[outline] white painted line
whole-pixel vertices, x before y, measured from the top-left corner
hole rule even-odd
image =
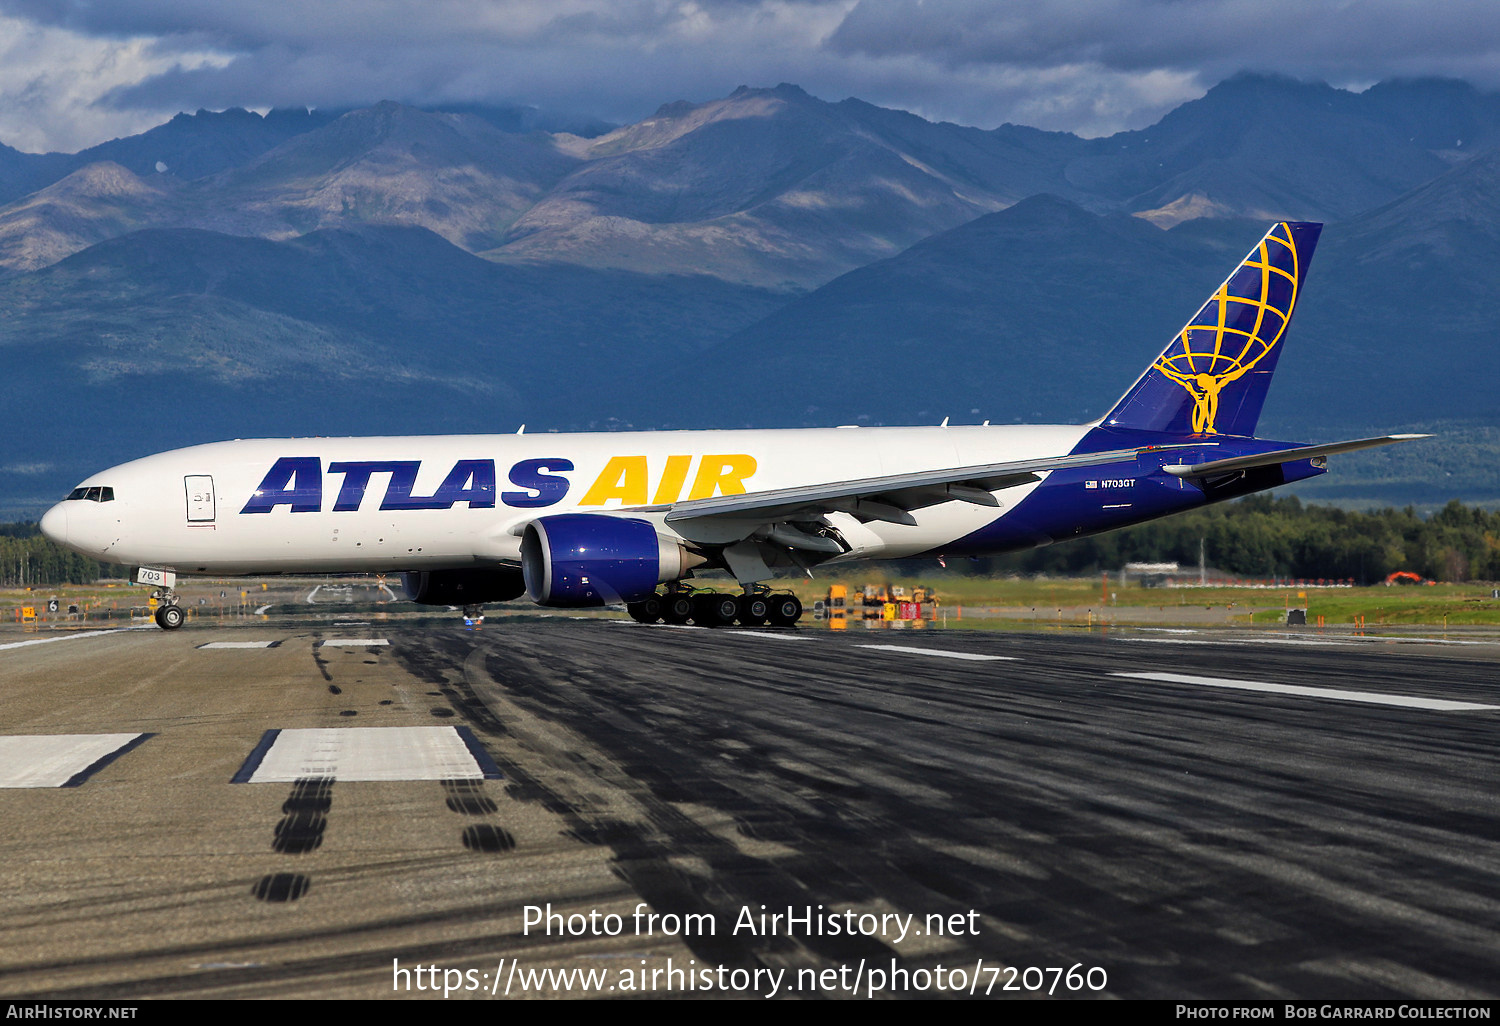
[[[1220,641],[1174,638],[1152,638],[1118,637],[1114,640],[1142,643],[1172,644],[1183,645],[1228,645],[1233,643],[1226,641]]]
[[[1116,640],[1146,643],[1200,645],[1277,644],[1291,646],[1318,647],[1347,647],[1360,643],[1387,644],[1475,645],[1484,646],[1500,646],[1500,639],[1490,641],[1429,638],[1417,636],[1387,635],[1346,635],[1323,639],[1301,638],[1273,635],[1269,636],[1249,636],[1234,640],[1222,640],[1159,638],[1117,637]]]
[[[1441,711],[1480,711],[1500,709],[1500,706],[1448,700],[1370,692],[1320,688],[1241,680],[1155,672],[1114,672],[1111,676],[1165,683],[1186,684],[1326,699]]]
[[[309,777],[326,778],[341,781],[393,781],[494,778],[500,774],[467,730],[450,726],[420,727],[290,729],[268,732],[269,746],[264,740],[234,779],[237,783],[290,782]]]
[[[93,631],[87,631],[25,641],[0,644],[0,650],[17,648],[35,645],[100,636],[131,630],[139,630],[139,627],[130,627]]]
[[[1447,645],[1492,645],[1500,644],[1500,639],[1490,640],[1466,640],[1399,635],[1366,634],[1368,635],[1342,635],[1341,640],[1350,643],[1397,643]]]
[[[722,632],[724,636],[740,638],[754,638],[796,642],[804,642],[810,639],[785,634],[754,630],[727,630]]]
[[[1494,640],[1469,640],[1426,638],[1418,636],[1393,636],[1368,636],[1358,640],[1379,641],[1413,644],[1462,645],[1487,645],[1492,646],[1500,643],[1500,639]]]
[[[602,622],[628,627],[647,627],[692,630],[703,630],[714,631],[720,636],[739,637],[770,638],[786,641],[805,641],[809,639],[784,634],[752,629],[732,629],[727,626],[720,628],[711,628],[687,625],[660,623],[644,624],[630,620],[613,619]],[[590,617],[585,619],[598,619]]]
[[[853,647],[914,654],[970,661],[1015,661],[1020,657],[997,655],[989,655],[933,649],[892,645],[870,644],[860,644]]]
[[[218,649],[266,649],[275,645],[276,641],[238,641],[236,642],[216,642],[208,643],[198,646],[199,650]]]
[[[93,734],[0,736],[0,788],[33,788],[75,786],[133,743],[150,736],[137,733]]]
[[[661,623],[645,624],[630,620],[611,619],[601,622],[628,627],[648,627],[674,629],[695,630],[704,629],[684,624],[673,624]]]
[[[1379,643],[1388,639],[1378,636],[1369,636],[1346,633],[1335,633],[1324,635],[1320,631],[1317,636],[1311,637],[1304,634],[1285,632],[1277,632],[1258,634],[1253,639],[1260,642],[1273,643],[1279,641],[1289,644],[1338,644]]]
[[[1250,637],[1234,640],[1213,640],[1166,638],[1145,638],[1125,637],[1118,640],[1141,643],[1219,646],[1249,644],[1274,644],[1295,647],[1349,647],[1349,642],[1336,640],[1288,639],[1278,638]]]
[[[389,640],[382,638],[377,639],[332,638],[324,640],[319,644],[323,647],[365,647],[388,646]]]
[[[1245,638],[1244,642],[1255,644],[1267,644],[1297,647],[1348,647],[1357,640],[1352,638],[1336,639],[1313,639],[1265,637]],[[1227,643],[1235,644],[1243,642],[1236,641]]]
[[[266,611],[270,608],[272,604],[266,604],[259,607],[254,611],[255,615],[264,615]]]

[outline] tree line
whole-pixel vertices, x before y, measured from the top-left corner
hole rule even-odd
[[[35,587],[49,587],[64,584],[88,584],[105,577],[128,577],[129,568],[100,562],[59,547],[42,536],[34,522],[14,524],[0,524],[0,588]]]
[[[968,572],[980,574],[1019,573],[1078,574],[1120,569],[1126,562],[1176,562],[1185,567],[1198,565],[1201,543],[1205,564],[1240,578],[1351,579],[1358,584],[1377,584],[1395,571],[1410,571],[1438,581],[1500,580],[1500,514],[1454,501],[1425,519],[1410,508],[1355,512],[1326,506],[1304,505],[1295,497],[1256,495],[1234,502],[1215,505],[1119,531],[972,562]]]
[[[1201,546],[1207,565],[1236,576],[1349,579],[1361,584],[1377,583],[1394,571],[1409,571],[1439,581],[1500,580],[1500,514],[1454,501],[1424,520],[1411,508],[1357,512],[1301,503],[1297,498],[1259,495],[1166,518],[1132,528],[1018,553],[976,559],[952,568],[977,575],[1016,573],[1082,574],[1120,569],[1126,562],[1172,562],[1196,567]],[[106,564],[59,548],[41,536],[35,523],[0,525],[0,587],[46,586],[128,576],[129,568]],[[911,561],[913,573],[928,572],[930,563]]]

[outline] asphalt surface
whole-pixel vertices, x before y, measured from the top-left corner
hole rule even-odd
[[[68,786],[1,787],[0,997],[430,997],[460,997],[711,993],[805,996],[984,994],[1133,998],[1500,997],[1500,709],[1427,707],[1426,700],[1500,707],[1500,646],[1267,631],[951,631],[703,630],[562,617],[495,618],[473,633],[446,619],[313,624],[272,619],[241,625],[191,624],[180,632],[0,633],[0,736],[149,734]],[[493,779],[255,781],[252,771],[270,730],[461,726]],[[326,639],[388,640],[388,646],[320,645]],[[202,644],[256,641],[271,648],[204,649]]]

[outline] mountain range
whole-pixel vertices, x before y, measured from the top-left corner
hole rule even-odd
[[[514,110],[422,110],[389,102],[349,112],[199,112],[74,155],[0,153],[0,346],[8,367],[0,391],[21,432],[0,467],[0,513],[30,513],[97,466],[174,445],[247,435],[718,426],[965,421],[1081,421],[1101,414],[1275,218],[1328,221],[1262,427],[1297,439],[1436,427],[1443,439],[1340,461],[1351,470],[1305,491],[1353,503],[1500,500],[1500,408],[1491,397],[1500,353],[1489,337],[1489,302],[1500,284],[1500,97],[1448,80],[1385,82],[1360,93],[1248,74],[1225,82],[1146,129],[1094,140],[1007,124],[991,131],[930,121],[852,99],[830,104],[787,84],[700,103],[668,103],[643,122],[614,128],[582,119],[557,132]]]

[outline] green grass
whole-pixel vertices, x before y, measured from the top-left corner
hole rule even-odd
[[[910,589],[921,583],[935,589],[941,607],[962,606],[1036,608],[1044,620],[1047,610],[1063,610],[1144,607],[1161,609],[1233,606],[1253,615],[1253,623],[1283,623],[1287,608],[1307,608],[1310,621],[1321,614],[1328,624],[1351,623],[1362,614],[1367,626],[1382,624],[1500,624],[1500,599],[1492,598],[1492,584],[1334,588],[1302,588],[1288,588],[1214,587],[1200,588],[1145,588],[1133,583],[1123,587],[1113,578],[1106,588],[1101,578],[985,578],[933,575],[921,579],[856,576],[837,578],[831,577],[776,584],[794,592],[807,604],[826,595],[830,583],[848,584],[852,603],[866,583],[889,583]]]
[[[11,588],[0,590],[0,610],[9,611],[27,606],[44,608],[49,599],[56,598],[64,608],[69,604],[109,607],[113,603],[124,609],[134,605],[144,605],[152,589],[119,582],[112,586],[103,584],[39,586],[33,589]]]
[[[1310,622],[1321,614],[1328,625],[1353,623],[1362,615],[1366,626],[1386,624],[1465,625],[1500,625],[1500,600],[1492,597],[1492,584],[1304,589],[1302,598],[1295,588],[1210,587],[1206,588],[1145,588],[1133,583],[1124,587],[1112,578],[1106,588],[1101,578],[991,578],[938,574],[917,578],[885,578],[865,570],[840,577],[823,571],[816,579],[785,579],[772,582],[774,589],[794,592],[810,610],[813,602],[826,596],[832,583],[848,586],[850,609],[858,607],[865,583],[899,585],[910,594],[918,584],[935,590],[941,609],[953,614],[956,606],[1036,609],[1038,622],[1057,623],[1059,609],[1065,623],[1082,622],[1088,611],[1111,610],[1110,619],[1118,621],[1129,608],[1163,611],[1230,607],[1260,625],[1284,622],[1286,608],[1307,608]],[[56,596],[65,611],[69,603],[95,608],[144,606],[151,589],[119,583],[0,591],[0,616],[13,621],[15,610],[27,604],[44,609],[48,599]],[[294,601],[302,582],[276,580],[265,592],[258,581],[187,581],[183,591],[193,605],[200,593],[214,606],[237,604],[240,590],[249,590],[251,603]],[[1021,620],[965,621],[965,625],[1002,627],[1030,624],[1030,617]],[[735,588],[722,574],[699,580],[702,586],[727,591]],[[227,599],[218,599],[220,589],[228,592]]]
[[[1317,616],[1324,616],[1326,624],[1348,624],[1363,616],[1365,627],[1384,624],[1465,625],[1500,625],[1500,599],[1492,598],[1492,587],[1479,585],[1394,586],[1389,588],[1378,585],[1364,588],[1310,591],[1307,605],[1309,622]],[[1278,611],[1263,611],[1255,614],[1253,623],[1276,622],[1281,618]]]

